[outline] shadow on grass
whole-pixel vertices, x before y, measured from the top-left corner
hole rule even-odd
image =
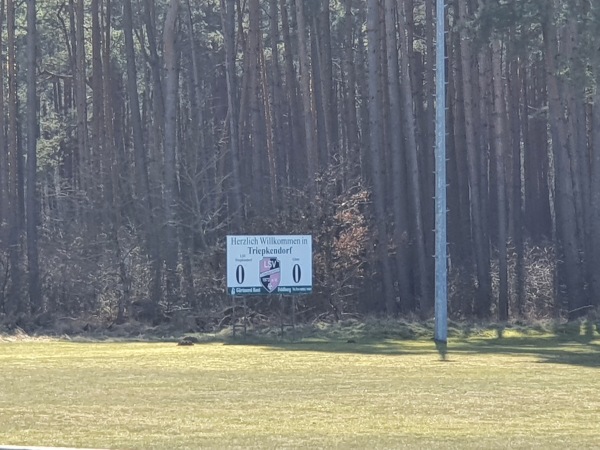
[[[460,355],[479,354],[477,355],[494,354],[525,356],[530,356],[538,359],[540,363],[562,364],[595,368],[600,368],[600,341],[597,336],[581,335],[516,336],[505,337],[499,332],[497,337],[452,338],[447,345],[436,343],[431,339],[422,338],[416,339],[362,339],[358,340],[310,339],[299,340],[295,342],[266,340],[249,338],[225,342],[229,345],[242,345],[261,346],[272,350],[341,353],[371,355],[437,355],[441,361],[454,362],[458,361]]]
[[[596,341],[585,335],[561,335],[548,337],[500,337],[493,339],[475,339],[457,342],[451,346],[450,354],[494,354],[517,355],[528,355],[538,358],[540,363],[566,364],[596,368],[600,368],[600,341]]]
[[[407,355],[430,355],[446,362],[460,362],[460,355],[479,354],[497,354],[534,357],[541,363],[562,364],[594,368],[600,368],[600,339],[591,322],[581,327],[577,324],[565,324],[551,330],[528,328],[514,328],[498,326],[473,327],[465,326],[453,326],[449,328],[450,341],[447,345],[434,342],[432,329],[429,325],[384,323],[373,326],[359,323],[349,327],[336,327],[324,330],[309,328],[300,329],[295,336],[292,331],[286,332],[283,339],[279,330],[271,329],[256,334],[250,333],[245,337],[239,336],[235,339],[225,333],[213,334],[197,334],[196,345],[213,344],[258,346],[273,350],[296,352],[314,352],[396,356]],[[89,338],[81,337],[66,341],[85,344],[96,343],[137,343],[142,344],[171,343],[175,346],[184,336],[157,337],[141,336],[134,338],[116,338],[95,336]],[[56,338],[60,341],[65,338]]]
[[[366,339],[359,342],[351,342],[336,340],[324,340],[310,339],[295,341],[283,340],[277,341],[247,338],[249,339],[229,340],[225,345],[237,345],[260,346],[272,350],[284,351],[340,353],[372,355],[387,355],[391,356],[406,355],[427,354],[431,353],[427,348],[417,349],[402,345],[400,341],[390,340],[384,340]]]

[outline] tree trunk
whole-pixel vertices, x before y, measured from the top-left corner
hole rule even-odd
[[[9,156],[6,145],[5,122],[5,94],[4,83],[0,83],[0,223],[4,222],[8,223],[10,219],[9,180],[9,164],[10,166]],[[0,48],[4,47],[3,37],[4,31],[5,7],[5,2],[0,0]],[[0,63],[0,79],[4,81],[5,75],[4,64]],[[0,238],[6,239],[4,232],[0,230]]]
[[[496,169],[498,230],[497,241],[499,264],[499,289],[498,312],[498,320],[505,323],[508,319],[509,307],[507,252],[507,206],[505,156],[507,152],[506,136],[507,128],[505,124],[506,114],[505,99],[503,90],[502,69],[502,44],[498,39],[494,39],[492,43],[493,94],[494,102],[494,142]]]
[[[330,162],[333,156],[337,156],[339,150],[338,137],[337,114],[338,116],[337,100],[334,87],[332,50],[331,35],[331,21],[330,0],[325,0],[320,3],[315,29],[318,46],[320,76],[321,82],[325,128],[327,147],[327,161]]]
[[[592,241],[591,215],[593,210],[589,208],[591,195],[589,153],[587,139],[586,108],[585,101],[587,96],[586,92],[587,76],[587,63],[582,60],[581,48],[583,43],[580,34],[582,25],[578,17],[571,10],[566,23],[562,26],[559,46],[564,47],[564,58],[569,64],[569,79],[562,83],[562,95],[565,99],[567,114],[568,137],[571,165],[571,169],[573,173],[573,192],[575,199],[575,206],[577,217],[577,233],[586,283],[590,283],[595,268],[591,260],[592,258],[588,251],[588,246],[583,244]],[[570,8],[577,10],[576,14],[581,14],[582,5],[580,1],[571,1]]]
[[[164,103],[165,97],[163,91],[163,79],[161,75],[161,70],[160,57],[158,53],[156,32],[158,28],[156,24],[155,11],[155,5],[153,0],[144,0],[144,13],[143,17],[148,41],[148,49],[149,53],[148,61],[151,70],[155,93],[154,100],[156,103],[157,117],[163,118],[165,114],[165,107]]]
[[[76,65],[75,90],[77,121],[77,144],[79,160],[79,187],[86,192],[88,184],[87,182],[89,167],[89,155],[87,129],[87,107],[86,74],[85,42],[84,21],[84,4],[83,0],[77,0],[75,11],[75,57]]]
[[[272,143],[275,155],[276,179],[276,187],[285,186],[287,177],[286,172],[287,162],[287,154],[284,149],[283,131],[282,126],[284,114],[283,109],[283,93],[279,49],[278,0],[269,0],[269,20],[271,49],[271,77],[272,81],[271,104],[271,125]],[[275,192],[275,200],[280,198],[279,193]]]
[[[176,176],[177,119],[178,89],[178,50],[176,46],[176,23],[179,6],[179,0],[170,0],[165,22],[163,37],[163,52],[166,72],[165,91],[165,119],[164,154],[164,205],[166,222],[165,227],[165,255],[166,277],[166,296],[167,304],[171,306],[176,303],[178,292],[177,260],[178,256],[178,242],[176,234],[178,194]]]
[[[309,197],[311,201],[315,198],[316,194],[315,176],[317,172],[318,154],[315,121],[313,107],[311,83],[311,69],[308,54],[307,44],[308,40],[304,8],[304,2],[301,0],[295,0],[297,23],[298,46],[300,65],[300,76],[301,80],[300,87],[303,102],[304,116],[304,124],[306,148],[306,160],[308,171],[308,185]]]
[[[140,44],[144,50],[144,54],[148,65],[146,73],[146,86],[145,93],[148,103],[151,107],[152,114],[144,121],[150,128],[147,139],[147,145],[149,153],[149,177],[151,200],[154,207],[153,213],[158,228],[165,219],[163,188],[161,181],[164,179],[163,154],[165,114],[165,95],[163,71],[163,62],[158,51],[158,41],[156,34],[158,27],[156,17],[155,2],[150,0],[143,0],[143,20],[147,37],[147,44],[140,38]],[[159,240],[161,247],[165,244],[163,239]],[[157,233],[161,235],[161,230],[157,228]]]
[[[383,130],[381,114],[382,108],[382,91],[380,81],[380,42],[379,5],[377,0],[368,0],[367,9],[368,67],[368,74],[370,149],[372,174],[373,198],[377,243],[377,253],[382,273],[383,293],[387,315],[392,316],[396,314],[396,304],[392,281],[392,277],[388,251],[387,221],[385,211],[384,171],[382,166],[383,160],[383,149],[382,134]]]
[[[191,81],[192,100],[191,102],[191,119],[195,125],[191,131],[193,135],[194,142],[198,149],[196,153],[195,160],[199,160],[206,173],[201,179],[203,194],[211,200],[207,201],[209,210],[217,210],[216,197],[210,193],[215,189],[216,169],[216,161],[209,153],[206,143],[205,134],[207,134],[203,109],[203,97],[201,88],[202,82],[200,75],[201,67],[194,31],[194,25],[190,0],[186,0],[187,12],[187,21],[191,51],[192,68]]]
[[[524,200],[524,212],[526,234],[536,243],[551,238],[553,218],[550,213],[550,193],[548,177],[549,158],[547,128],[547,121],[538,115],[531,117],[530,111],[540,110],[547,103],[545,81],[545,69],[542,69],[543,61],[537,61],[528,69],[524,69],[521,78],[523,96],[522,117],[524,154],[523,158]]]
[[[423,108],[422,115],[425,122],[422,127],[421,152],[421,160],[423,164],[422,174],[423,198],[425,205],[429,204],[428,200],[435,198],[435,160],[434,156],[435,144],[435,69],[435,45],[434,40],[435,36],[434,1],[427,1],[425,5],[426,12],[425,25],[425,33],[426,53],[424,57],[424,81],[423,96],[417,102]],[[423,219],[424,223],[426,251],[428,255],[433,255],[435,251],[435,235],[433,231],[435,227],[435,207],[425,207]],[[447,23],[445,29],[449,28]]]
[[[252,211],[259,215],[268,210],[267,191],[264,187],[269,185],[264,163],[267,159],[264,116],[261,107],[261,66],[260,62],[261,44],[261,12],[259,0],[249,0],[249,20],[247,53],[249,60],[249,101],[251,132],[250,134],[252,146],[252,189],[250,197],[252,201]]]
[[[123,155],[118,154],[121,146],[116,137],[114,122],[114,108],[112,91],[114,87],[113,82],[110,56],[111,52],[111,33],[112,9],[111,0],[106,0],[104,30],[104,39],[102,47],[102,71],[104,75],[102,81],[104,132],[104,155],[106,167],[106,186],[105,205],[110,222],[108,226],[110,231],[110,238],[114,246],[119,272],[120,286],[115,288],[117,299],[117,322],[122,323],[125,319],[126,312],[131,302],[131,282],[119,238],[119,232],[122,223],[121,210],[121,202],[127,201],[122,194],[119,181],[120,169],[125,172],[126,165]]]
[[[359,170],[361,158],[361,153],[358,123],[356,78],[355,55],[354,19],[352,12],[352,6],[353,0],[345,0],[344,25],[344,45],[342,66],[347,78],[346,83],[345,101],[346,117],[345,124],[347,138],[346,149],[344,161],[348,172],[348,178],[353,180],[359,176]]]
[[[287,150],[288,170],[287,176],[292,187],[300,187],[306,178],[307,171],[306,164],[306,159],[301,149],[305,147],[303,128],[303,119],[301,109],[301,105],[298,99],[298,94],[299,88],[294,63],[293,52],[288,13],[288,6],[285,0],[280,0],[280,5],[282,28],[281,28],[284,47],[285,84],[287,88],[286,94],[289,114],[289,132],[291,144]]]
[[[385,0],[385,19],[387,62],[387,94],[389,101],[389,128],[391,149],[393,198],[394,226],[394,235],[396,250],[396,258],[401,310],[406,313],[414,308],[411,296],[410,273],[410,252],[408,222],[406,215],[408,208],[407,204],[406,165],[404,158],[404,147],[402,131],[401,104],[397,37],[396,24],[396,0]]]
[[[37,137],[38,125],[37,121],[36,64],[37,47],[36,14],[36,0],[27,0],[27,7],[27,183],[26,200],[27,222],[27,246],[29,285],[29,301],[32,312],[38,312],[43,308],[40,285],[38,246],[38,235],[39,209],[37,185]]]
[[[461,69],[463,80],[463,91],[467,154],[473,240],[477,272],[477,287],[476,312],[479,317],[487,317],[490,312],[490,294],[491,290],[490,267],[487,249],[488,243],[484,232],[479,150],[476,139],[475,117],[477,113],[475,99],[473,93],[473,61],[471,49],[471,38],[468,31],[464,27],[467,21],[467,0],[459,0],[459,21],[463,27],[460,40],[461,62]]]
[[[456,229],[456,238],[451,240],[450,256],[463,266],[472,271],[472,251],[473,245],[471,229],[471,216],[469,194],[469,184],[465,111],[463,88],[462,58],[460,50],[461,35],[456,31],[451,31],[450,40],[452,44],[449,48],[454,50],[448,53],[452,69],[449,73],[448,94],[451,103],[449,121],[453,130],[452,137],[449,141],[449,167],[454,167],[456,173],[449,181],[449,194],[456,190],[457,204],[453,209],[450,205],[450,216],[448,221],[449,233]],[[472,305],[469,299],[461,298],[462,312],[466,314],[472,314]],[[453,225],[453,218],[459,215],[459,224]]]
[[[557,79],[558,61],[558,47],[556,31],[552,15],[555,9],[551,4],[543,18],[542,24],[544,41],[549,109],[549,117],[552,134],[552,145],[555,167],[556,216],[558,237],[565,261],[561,264],[565,274],[566,287],[569,309],[569,316],[572,318],[580,316],[586,312],[583,308],[588,305],[582,289],[583,283],[581,272],[577,231],[575,200],[573,189],[573,175],[569,153],[564,106],[562,102]]]
[[[311,62],[311,90],[313,93],[313,109],[315,115],[317,134],[317,142],[318,154],[317,167],[320,169],[327,167],[329,156],[328,152],[329,146],[327,132],[324,93],[321,76],[322,76],[320,51],[318,37],[317,18],[313,17],[311,22],[310,31],[310,50],[311,54],[310,58]]]
[[[102,199],[101,198],[104,194],[99,185],[106,185],[108,169],[104,157],[104,146],[106,138],[104,134],[104,105],[103,82],[102,53],[102,41],[100,25],[100,21],[99,0],[91,0],[91,16],[92,28],[91,32],[92,40],[92,76],[91,80],[92,90],[92,152],[90,156],[90,169],[93,167],[100,182],[96,182],[90,183],[90,190],[93,210],[89,213],[92,219],[90,226],[95,229],[98,224],[104,223],[104,216],[101,212]]]
[[[594,229],[592,245],[593,244],[592,252],[595,269],[592,274],[592,283],[593,297],[596,306],[600,306],[600,48],[598,48],[596,58],[596,72],[597,76],[596,83],[596,91],[594,96],[593,117],[592,167],[591,207],[592,211],[593,231]]]
[[[9,318],[15,320],[18,315],[24,312],[25,306],[22,301],[21,294],[21,253],[20,248],[21,224],[19,211],[21,207],[19,200],[19,186],[21,182],[19,174],[19,167],[21,156],[18,144],[18,112],[16,44],[15,21],[15,7],[14,0],[7,0],[7,40],[8,103],[8,150],[9,156],[8,160],[9,166],[9,209],[10,213],[9,224],[9,237],[8,241],[9,249],[10,278],[11,282],[8,294],[8,310]]]
[[[161,290],[161,267],[159,239],[154,218],[152,212],[152,206],[149,183],[147,158],[143,136],[144,131],[142,124],[137,86],[138,86],[133,35],[132,7],[131,0],[124,0],[123,6],[125,53],[126,51],[127,77],[127,91],[130,108],[130,118],[132,130],[135,171],[135,190],[137,198],[138,219],[143,229],[146,250],[152,269],[152,275],[149,290],[151,303],[157,306],[160,300]]]
[[[261,44],[259,49],[260,79],[260,87],[262,91],[262,100],[261,105],[264,119],[263,126],[266,130],[265,132],[266,136],[266,155],[268,163],[268,175],[269,197],[268,209],[272,210],[279,207],[278,196],[279,179],[278,174],[277,150],[274,143],[275,123],[273,116],[272,105],[272,95],[268,95],[272,91],[269,87],[268,72],[264,49]]]
[[[515,54],[509,63],[507,70],[508,88],[509,92],[508,97],[508,112],[510,128],[512,161],[512,172],[510,178],[512,185],[512,219],[510,223],[509,239],[513,240],[515,250],[515,299],[516,309],[515,313],[521,318],[524,312],[525,292],[524,238],[522,193],[523,187],[521,180],[523,166],[521,162],[522,154],[521,148],[522,142],[522,123],[527,120],[523,117],[521,108],[522,100],[520,93],[519,69],[524,70],[521,59]],[[514,50],[515,43],[511,41],[511,50]]]
[[[237,96],[236,56],[235,33],[235,0],[221,0],[221,14],[225,48],[225,67],[227,86],[228,109],[229,125],[229,139],[232,176],[232,191],[231,198],[233,206],[228,213],[232,219],[233,227],[234,231],[241,229],[243,200],[242,202],[239,160],[239,114]]]
[[[400,62],[400,71],[403,81],[401,85],[402,99],[402,121],[405,125],[407,144],[407,165],[408,179],[413,205],[413,226],[416,245],[420,292],[420,313],[424,319],[432,313],[434,301],[431,291],[431,280],[432,272],[430,268],[432,259],[427,256],[425,242],[425,232],[423,224],[424,213],[422,203],[421,175],[419,165],[416,130],[416,123],[414,113],[414,100],[410,82],[411,74],[409,67],[409,59],[411,52],[408,41],[403,37],[407,35],[407,25],[405,15],[401,12],[399,16],[401,57]]]
[[[591,195],[592,225],[593,235],[591,253],[594,266],[592,274],[592,287],[593,299],[595,306],[600,306],[600,46],[597,46],[595,51],[592,55],[592,62],[596,76],[595,93],[593,99],[592,122],[591,163]],[[596,2],[593,7],[592,16],[595,19],[596,23],[600,23],[600,5]]]
[[[372,170],[370,166],[371,157],[369,149],[370,132],[369,129],[369,107],[368,103],[369,95],[368,87],[367,48],[364,38],[364,33],[361,31],[357,31],[357,48],[355,60],[357,74],[364,74],[361,76],[357,76],[357,84],[360,101],[359,105],[360,127],[360,146],[361,150],[360,159],[360,169],[361,177],[368,186],[371,182]],[[357,25],[359,30],[366,21],[366,17],[364,8],[357,9],[357,21],[359,25]]]

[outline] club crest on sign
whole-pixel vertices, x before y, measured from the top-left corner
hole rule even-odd
[[[276,290],[280,283],[281,277],[281,273],[280,262],[277,258],[271,257],[264,257],[259,264],[259,273],[260,281],[263,287],[270,293]]]

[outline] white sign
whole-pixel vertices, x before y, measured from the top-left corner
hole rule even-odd
[[[229,295],[294,294],[304,294],[312,292],[312,237],[308,235],[275,235],[235,236],[229,235],[227,239],[227,286]]]

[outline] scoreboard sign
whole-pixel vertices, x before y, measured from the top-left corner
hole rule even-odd
[[[229,295],[306,294],[312,292],[312,237],[308,235],[273,235],[239,236],[228,235],[227,240],[227,287]]]

